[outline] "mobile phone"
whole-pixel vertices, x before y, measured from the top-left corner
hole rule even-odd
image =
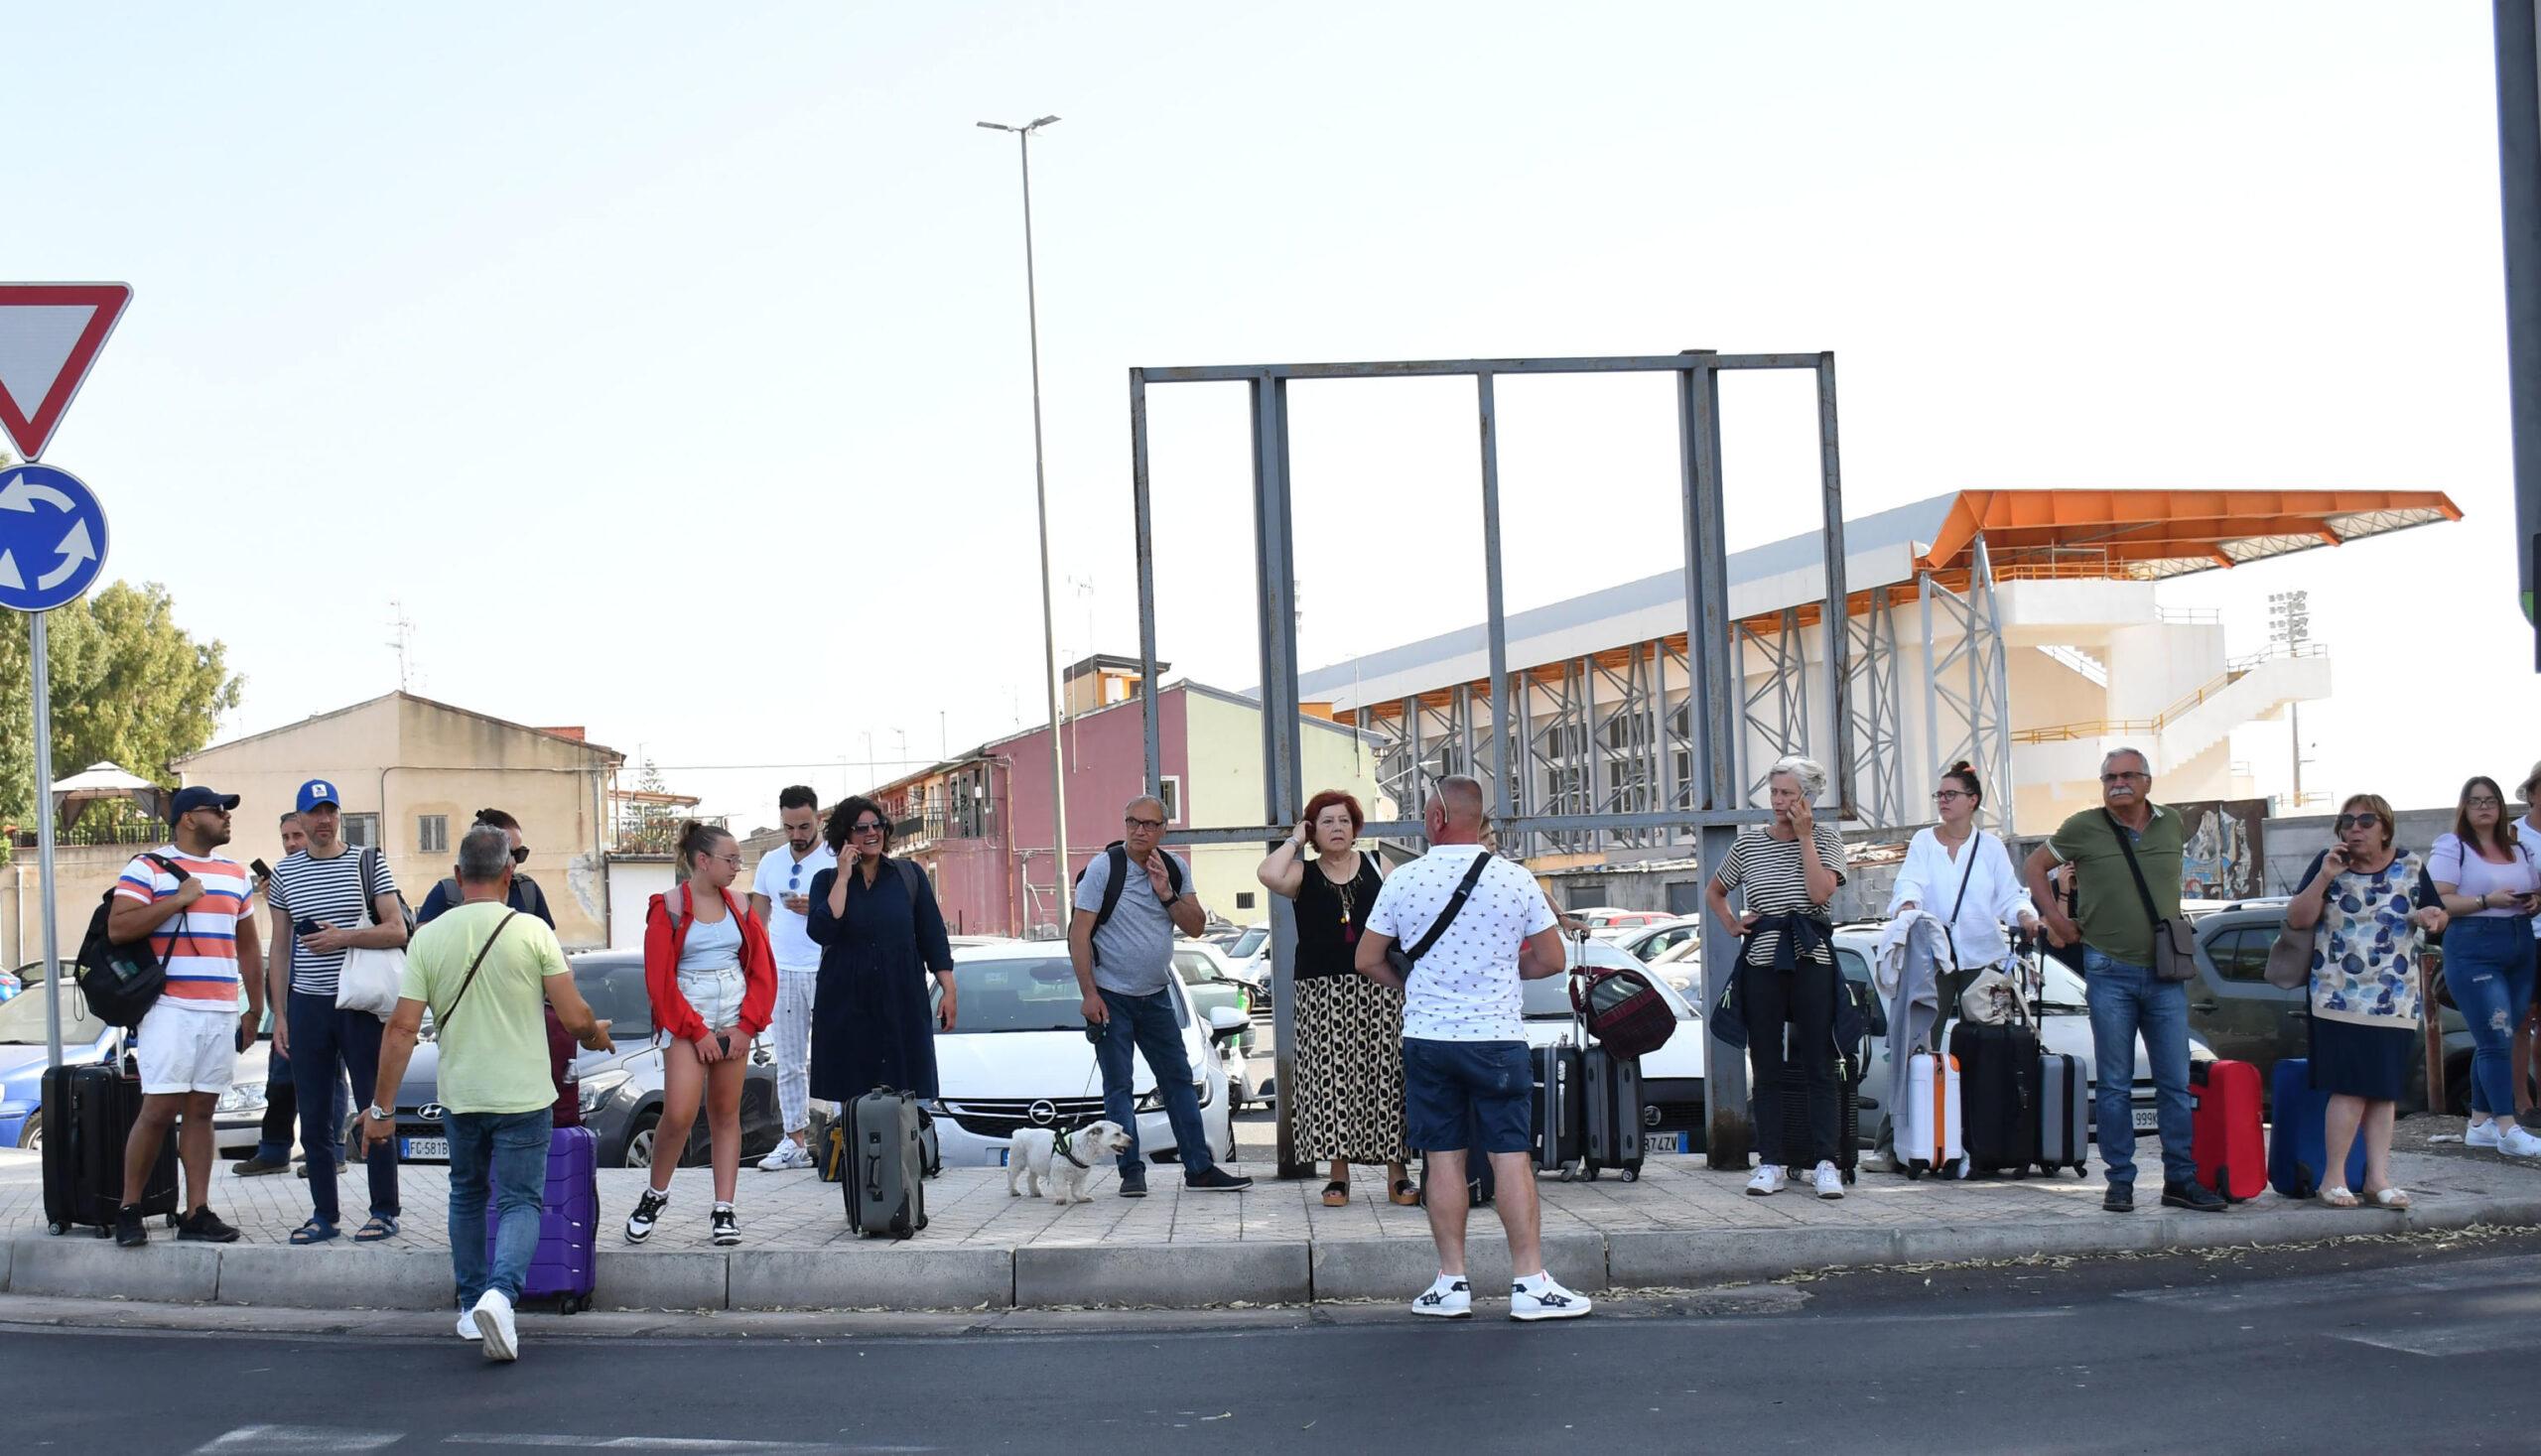
[[[721,1052],[728,1057],[732,1052],[732,1043],[731,1032],[716,1032],[716,1036]]]
[[[253,859],[250,862],[250,868],[260,881],[271,879],[273,871],[267,863],[260,859]]]
[[[314,919],[307,917],[302,917],[294,922],[294,930],[297,935],[304,936],[315,934],[321,927]]]

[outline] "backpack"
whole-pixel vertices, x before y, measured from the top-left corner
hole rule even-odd
[[[165,990],[167,963],[173,953],[174,935],[167,954],[153,953],[150,936],[127,944],[111,941],[108,930],[116,893],[111,885],[102,895],[80,944],[73,973],[89,1012],[105,1023],[134,1030]],[[168,859],[153,853],[140,856],[178,878],[181,885],[190,873]],[[179,912],[181,925],[189,912]]]
[[[1106,846],[1105,853],[1109,860],[1109,874],[1091,934],[1099,932],[1117,910],[1129,870],[1129,862],[1124,841],[1115,841]],[[1169,881],[1177,897],[1185,890],[1181,864],[1169,852],[1164,855]],[[1099,947],[1092,947],[1093,964],[1100,965]],[[1080,869],[1071,884],[1081,884],[1086,870]]]

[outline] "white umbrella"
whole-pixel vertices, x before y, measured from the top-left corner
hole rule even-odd
[[[159,785],[125,770],[111,762],[99,762],[53,785],[54,801],[64,824],[75,817],[88,803],[116,799],[129,799],[154,818],[159,814],[163,791]]]

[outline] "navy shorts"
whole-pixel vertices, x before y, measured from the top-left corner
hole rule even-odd
[[[1403,1044],[1408,1145],[1420,1151],[1464,1150],[1491,1153],[1520,1153],[1532,1151],[1533,1058],[1523,1041],[1466,1042],[1405,1038]]]

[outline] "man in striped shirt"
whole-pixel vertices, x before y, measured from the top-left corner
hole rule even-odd
[[[218,1100],[230,1087],[237,1054],[254,1034],[263,1010],[261,988],[248,984],[242,1015],[240,965],[258,956],[247,867],[212,852],[231,839],[230,816],[240,799],[196,786],[178,790],[171,807],[172,844],[128,862],[115,887],[107,937],[118,945],[147,941],[165,966],[166,987],[136,1029],[134,1053],[142,1083],[143,1107],[126,1142],[124,1195],[114,1228],[117,1245],[132,1249],[148,1242],[139,1206],[169,1130],[182,1120],[178,1149],[185,1173],[188,1212],[179,1224],[179,1240],[229,1243],[240,1235],[206,1207],[214,1149],[213,1121]]]

